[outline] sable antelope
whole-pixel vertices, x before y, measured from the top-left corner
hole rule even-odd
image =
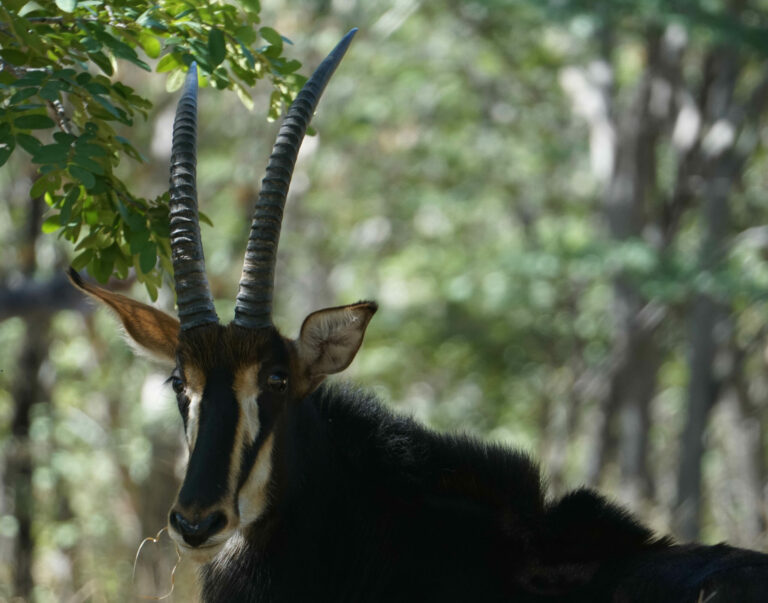
[[[314,312],[305,319],[296,340],[281,336],[271,319],[275,259],[284,205],[298,148],[322,92],[352,40],[355,29],[343,38],[302,88],[280,128],[256,204],[232,324],[220,325],[205,274],[196,200],[196,71],[191,65],[175,118],[170,181],[170,231],[179,320],[150,307],[87,283],[71,270],[73,284],[113,308],[138,346],[175,365],[170,380],[176,394],[190,452],[185,478],[169,516],[170,533],[184,552],[202,562],[203,594],[206,601],[591,601],[762,601],[768,556],[726,547],[676,546],[667,538],[658,538],[623,511],[589,490],[578,490],[557,501],[546,500],[537,466],[521,453],[462,436],[436,434],[411,419],[390,412],[370,395],[348,387],[322,385],[325,376],[344,370],[354,358],[377,304],[368,301]]]

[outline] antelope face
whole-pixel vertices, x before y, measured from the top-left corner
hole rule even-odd
[[[215,322],[184,331],[176,319],[152,307],[85,282],[72,270],[70,275],[74,284],[115,311],[138,348],[174,366],[169,381],[176,396],[189,452],[189,459],[182,485],[169,514],[169,532],[180,547],[200,562],[211,558],[235,532],[258,520],[268,507],[273,447],[280,418],[286,408],[314,391],[327,375],[342,371],[352,362],[362,342],[366,328],[377,307],[373,301],[316,311],[306,318],[296,339],[284,338],[275,327],[247,329],[233,323],[225,327]]]
[[[284,339],[274,327],[251,331],[232,325],[226,327],[212,325],[181,333],[176,364],[171,379],[183,421],[190,454],[185,477],[176,501],[169,514],[169,524],[172,536],[180,546],[195,551],[197,558],[213,555],[239,529],[257,520],[268,507],[273,448],[281,415],[288,405],[302,399],[316,388],[326,375],[341,371],[351,362],[361,343],[365,329],[376,308],[371,302],[329,309],[309,315],[297,340]]]
[[[198,557],[214,554],[237,528],[258,518],[266,508],[274,425],[285,405],[297,397],[292,381],[290,345],[272,328],[253,333],[240,329],[211,325],[183,333],[180,339],[175,367],[170,378],[184,426],[189,455],[186,473],[176,501],[169,513],[169,525],[172,536],[180,546],[196,551]]]
[[[352,362],[376,307],[372,301],[326,309],[308,315],[296,340],[283,337],[273,325],[271,317],[275,259],[284,205],[299,146],[325,86],[341,60],[356,30],[347,34],[311,76],[293,102],[279,130],[255,209],[232,323],[224,327],[219,323],[206,277],[197,208],[196,175],[197,80],[195,64],[191,64],[174,121],[170,194],[170,237],[179,320],[146,305],[85,282],[73,269],[69,275],[75,286],[109,306],[118,315],[132,340],[143,350],[175,366],[169,380],[177,397],[189,451],[189,460],[182,486],[169,514],[170,537],[201,562],[211,558],[236,531],[256,521],[268,508],[273,446],[279,435],[279,420],[288,406],[310,394],[327,375],[341,371]]]

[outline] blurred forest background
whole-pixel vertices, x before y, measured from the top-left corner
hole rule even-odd
[[[276,323],[292,336],[311,310],[371,297],[381,303],[360,354],[345,376],[377,391],[387,403],[440,429],[466,431],[528,450],[541,461],[552,496],[582,484],[595,486],[632,509],[657,531],[768,550],[768,348],[768,127],[768,1],[510,0],[276,0],[262,3],[262,18],[294,42],[284,50],[308,75],[344,32],[355,25],[361,29],[326,94],[300,156],[287,208],[278,263]],[[72,245],[40,230],[47,207],[28,195],[38,167],[17,152],[0,173],[0,600],[61,601],[125,601],[133,597],[132,564],[139,542],[163,527],[183,463],[182,428],[164,370],[132,355],[113,317],[84,301],[61,279],[74,254]],[[278,124],[266,122],[271,86],[257,83],[252,113],[230,91],[201,90],[199,202],[215,226],[202,226],[208,273],[220,316],[230,317],[254,200]],[[118,171],[138,195],[157,195],[167,187],[170,126],[177,95],[166,93],[164,76],[121,65],[118,76],[155,104],[126,134],[149,162],[123,161]],[[138,590],[154,596],[168,591],[175,556],[168,546],[138,564]],[[196,592],[192,565],[182,560],[172,600],[193,601]],[[146,302],[147,291],[130,280],[111,284]],[[172,292],[162,288],[157,304],[173,312]]]

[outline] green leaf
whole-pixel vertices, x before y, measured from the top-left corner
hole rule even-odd
[[[33,87],[24,88],[18,91],[12,95],[9,101],[11,105],[17,104],[28,98],[35,95],[38,91],[38,89]]]
[[[246,9],[255,13],[260,13],[260,0],[241,0],[241,3]]]
[[[112,76],[114,72],[111,62],[107,56],[100,51],[98,52],[88,53],[89,58],[108,76]]]
[[[13,151],[13,147],[6,146],[4,147],[0,147],[0,168],[6,163]]]
[[[61,82],[55,81],[50,81],[41,89],[39,93],[41,97],[49,101],[59,100],[60,96],[60,91],[62,87]]]
[[[94,161],[88,157],[76,153],[73,161],[79,166],[94,174],[99,175],[104,175],[104,169],[102,165]]]
[[[143,247],[139,255],[139,266],[142,272],[147,273],[153,269],[156,263],[157,257],[157,249],[155,243],[150,243]]]
[[[235,31],[235,36],[238,41],[247,46],[253,44],[256,40],[256,33],[252,26],[240,26]]]
[[[17,143],[26,151],[31,155],[35,155],[39,151],[42,146],[42,144],[39,140],[34,137],[27,134],[22,133],[18,133],[16,136]]]
[[[277,31],[270,27],[264,27],[260,28],[259,32],[262,38],[277,49],[275,52],[281,52],[283,45],[283,39]]]
[[[56,4],[58,8],[65,12],[70,13],[74,11],[77,4],[77,0],[56,0]]]
[[[123,110],[116,107],[108,100],[102,96],[94,93],[93,99],[101,105],[111,115],[118,121],[125,124],[130,125],[131,121]]]
[[[42,225],[42,232],[46,234],[52,233],[56,231],[60,228],[59,218],[59,214],[54,214],[45,219]]]
[[[54,184],[50,177],[39,177],[34,183],[30,190],[29,194],[32,199],[42,196],[46,192],[55,192],[55,190],[49,190]]]
[[[198,211],[198,214],[200,222],[204,223],[212,227],[213,227],[213,223],[209,216],[208,216],[204,213],[202,211]]]
[[[114,259],[109,257],[105,254],[97,255],[90,264],[89,271],[99,282],[104,283],[108,280],[112,273],[112,269],[114,264]]]
[[[167,77],[166,84],[166,91],[171,93],[181,88],[184,82],[186,74],[182,70],[178,70],[173,72]]]
[[[51,164],[62,163],[67,160],[69,152],[69,146],[65,144],[57,143],[41,146],[35,153],[32,158],[32,162],[43,164]]]
[[[209,33],[208,42],[208,48],[212,64],[214,68],[223,62],[226,56],[226,47],[224,35],[220,29],[212,28]]]
[[[167,27],[166,24],[156,19],[153,13],[157,8],[153,7],[141,14],[136,21],[137,24],[142,27],[162,31],[167,31]]]
[[[74,204],[79,197],[80,191],[80,187],[76,185],[70,187],[61,205],[60,220],[61,224],[65,226],[69,223],[72,209]]]
[[[285,62],[278,68],[278,72],[285,75],[292,73],[299,69],[302,65],[301,61],[294,60],[290,60]]]
[[[179,57],[176,54],[172,53],[163,57],[158,63],[156,67],[156,72],[161,73],[171,71],[178,68],[182,66],[182,63]]]
[[[6,48],[4,49],[0,49],[0,56],[6,61],[11,64],[15,66],[24,66],[27,61],[27,54],[24,53],[12,48]]]
[[[67,169],[72,177],[77,181],[83,184],[87,189],[93,187],[95,184],[95,179],[93,174],[82,168],[76,165],[69,165]]]
[[[238,97],[241,102],[249,111],[253,110],[254,102],[252,98],[248,92],[238,83],[235,88],[236,93]]]
[[[136,254],[141,253],[145,246],[149,244],[150,240],[150,234],[144,225],[143,228],[135,230],[131,228],[126,235],[126,239],[129,245],[129,249],[132,254]]]
[[[43,8],[37,1],[31,0],[24,5],[18,12],[18,16],[23,17],[28,14],[37,10],[43,10]]]
[[[153,59],[159,57],[162,47],[160,40],[155,36],[151,34],[148,31],[144,30],[140,33],[139,40],[140,44],[148,56]]]
[[[86,249],[72,260],[71,265],[75,270],[81,270],[87,266],[91,261],[94,255],[94,249]]]
[[[31,114],[29,115],[22,115],[14,120],[14,127],[21,129],[45,129],[54,127],[55,123],[52,119],[45,115],[39,114]]]

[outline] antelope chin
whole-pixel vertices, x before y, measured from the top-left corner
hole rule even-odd
[[[216,536],[200,546],[193,547],[188,545],[181,536],[172,530],[169,530],[171,537],[180,550],[182,556],[190,558],[194,563],[203,564],[210,562],[224,547],[231,537],[236,531],[230,530],[225,533],[217,534]]]

